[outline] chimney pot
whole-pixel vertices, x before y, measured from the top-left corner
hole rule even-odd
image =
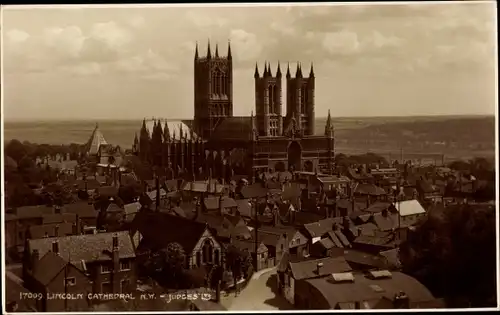
[[[52,246],[52,250],[55,254],[59,254],[59,244],[57,240],[55,241],[53,241]]]
[[[324,263],[321,262],[317,263],[317,273],[320,274],[320,272],[323,266],[323,264]]]

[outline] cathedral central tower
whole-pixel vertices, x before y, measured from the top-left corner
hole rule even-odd
[[[261,136],[281,136],[283,132],[282,99],[282,76],[279,63],[278,64],[276,74],[277,75],[273,76],[270,65],[266,62],[262,76],[260,76],[257,64],[254,76],[255,80],[255,86],[256,114],[258,134]]]
[[[233,117],[233,86],[232,63],[232,57],[230,44],[228,44],[227,56],[223,57],[219,56],[218,45],[216,45],[213,55],[210,46],[210,42],[208,42],[206,57],[199,57],[198,44],[196,46],[194,61],[194,115],[195,127],[199,135],[206,139],[210,137],[213,132],[220,121],[227,117]]]

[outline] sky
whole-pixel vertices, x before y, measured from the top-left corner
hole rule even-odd
[[[495,114],[496,16],[495,2],[424,3],[403,4],[321,5],[240,6],[160,6],[56,7],[3,7],[2,17],[3,85],[4,120],[35,119],[139,119],[146,117],[177,118],[191,118],[193,114],[194,85],[193,66],[195,43],[200,44],[200,54],[205,55],[208,39],[213,47],[218,43],[220,55],[225,55],[230,39],[233,58],[233,96],[234,115],[250,115],[255,106],[253,73],[257,62],[262,70],[265,61],[270,62],[275,73],[278,60],[283,68],[289,63],[293,71],[299,61],[309,74],[310,63],[314,63],[316,82],[316,117],[326,116],[329,109],[333,116],[382,116]]]

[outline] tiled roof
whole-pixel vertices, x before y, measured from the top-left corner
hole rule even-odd
[[[315,244],[321,245],[324,249],[330,249],[334,247],[337,247],[333,242],[331,238],[324,238],[322,239]]]
[[[222,201],[221,208],[227,208],[238,207],[238,205],[234,199],[229,197],[225,196],[221,198],[217,197],[208,197],[204,199],[204,203],[206,208],[209,210],[215,210],[219,208],[219,202]]]
[[[361,235],[356,238],[353,242],[355,244],[362,244],[373,245],[377,246],[386,247],[389,249],[391,249],[395,247],[394,238],[392,235],[388,234],[386,236],[380,235],[373,236],[365,235]]]
[[[172,211],[177,215],[177,216],[186,218],[186,214],[184,210],[180,207],[174,207]]]
[[[339,230],[329,231],[328,233],[331,239],[332,238],[334,234],[340,241],[344,247],[348,247],[351,245],[349,241],[346,236],[342,233],[343,232]]]
[[[385,212],[387,213],[377,213],[373,214],[373,220],[374,222],[381,231],[388,231],[392,229],[398,227],[399,223],[403,224],[403,222],[400,222],[398,213]]]
[[[207,228],[208,226],[204,223],[199,222],[159,212],[148,212],[145,211],[137,213],[132,224],[132,228],[138,230],[143,235],[143,239],[154,248],[161,248],[165,247],[170,243],[177,242],[184,248],[185,252],[191,252]]]
[[[52,243],[56,240],[59,244],[59,253],[62,258],[72,263],[79,268],[81,268],[80,264],[82,260],[86,262],[106,260],[111,260],[110,252],[112,249],[112,243],[113,235],[117,234],[119,244],[120,254],[120,258],[126,258],[135,257],[133,245],[128,232],[126,231],[122,231],[115,233],[104,233],[70,236],[51,238],[45,238],[28,241],[29,251],[38,250],[41,258],[48,252],[52,250]]]
[[[245,199],[237,199],[236,201],[235,199],[238,209],[238,210],[241,216],[246,217],[253,217],[253,214],[252,207],[250,204],[249,200]]]
[[[380,201],[372,204],[367,208],[363,209],[364,212],[374,213],[378,213],[388,209],[390,208],[392,204],[389,202],[380,202]]]
[[[50,251],[49,250],[37,263],[37,267],[33,276],[43,287],[47,285],[69,264],[62,257]]]
[[[334,273],[339,273],[348,272],[352,270],[352,269],[347,262],[343,257],[337,257],[333,258],[329,257],[320,259],[300,262],[294,263],[292,261],[289,265],[291,270],[292,275],[295,280],[299,280],[308,279],[325,276]],[[319,274],[318,271],[318,264],[320,263],[324,264],[319,268]]]

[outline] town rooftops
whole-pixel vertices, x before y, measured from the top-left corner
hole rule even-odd
[[[308,232],[310,237],[314,238],[315,237],[320,237],[333,230],[334,228],[334,224],[340,224],[340,226],[343,222],[344,218],[340,217],[335,217],[333,218],[328,218],[321,220],[312,223],[304,224],[304,229]]]
[[[96,218],[98,214],[98,211],[96,211],[93,204],[89,204],[88,202],[76,202],[78,203],[65,204],[63,208],[66,213],[72,213],[76,215],[80,218]]]
[[[68,236],[73,234],[73,223],[60,223],[58,224],[53,224],[33,225],[29,227],[29,233],[30,239],[38,239],[46,237]]]
[[[49,284],[68,264],[62,257],[55,253],[48,251],[37,263],[37,267],[34,272],[33,276],[41,285],[45,286]]]
[[[15,216],[19,219],[29,219],[40,218],[46,215],[55,214],[53,206],[39,205],[37,206],[28,206],[20,207],[16,208],[15,212]]]
[[[222,209],[229,208],[238,207],[238,205],[234,199],[229,197],[225,196],[221,198],[217,197],[208,197],[204,199],[204,203],[205,207],[209,210],[214,210],[219,209],[219,205]]]
[[[333,277],[315,278],[304,280],[310,285],[327,301],[331,309],[354,309],[356,303],[365,302],[366,305],[360,305],[360,308],[371,309],[375,307],[381,299],[386,299],[392,301],[396,295],[402,292],[406,294],[409,298],[411,307],[413,303],[420,303],[434,301],[435,299],[429,290],[423,285],[415,279],[400,272],[391,272],[389,277],[383,277],[378,279],[359,273],[354,273],[353,281],[335,281]]]
[[[119,252],[120,258],[130,258],[135,257],[133,245],[128,232],[126,231],[121,231],[116,233],[101,233],[59,237],[35,239],[36,240],[28,240],[28,246],[30,254],[37,249],[41,258],[48,252],[52,250],[54,241],[58,243],[59,253],[62,258],[70,262],[80,269],[83,268],[82,262],[99,261],[111,260],[111,253],[114,235],[118,236]]]
[[[411,215],[424,214],[426,213],[425,209],[421,205],[418,200],[408,200],[406,201],[396,202],[395,204],[395,208],[397,209],[399,213],[402,217]]]
[[[314,260],[310,260],[299,262],[290,262],[289,265],[293,278],[296,280],[308,279],[326,276],[333,273],[337,273],[348,272],[352,270],[346,260],[342,257],[328,257]]]
[[[372,184],[358,184],[355,190],[355,193],[364,195],[379,196],[386,195],[386,191],[382,188]]]

